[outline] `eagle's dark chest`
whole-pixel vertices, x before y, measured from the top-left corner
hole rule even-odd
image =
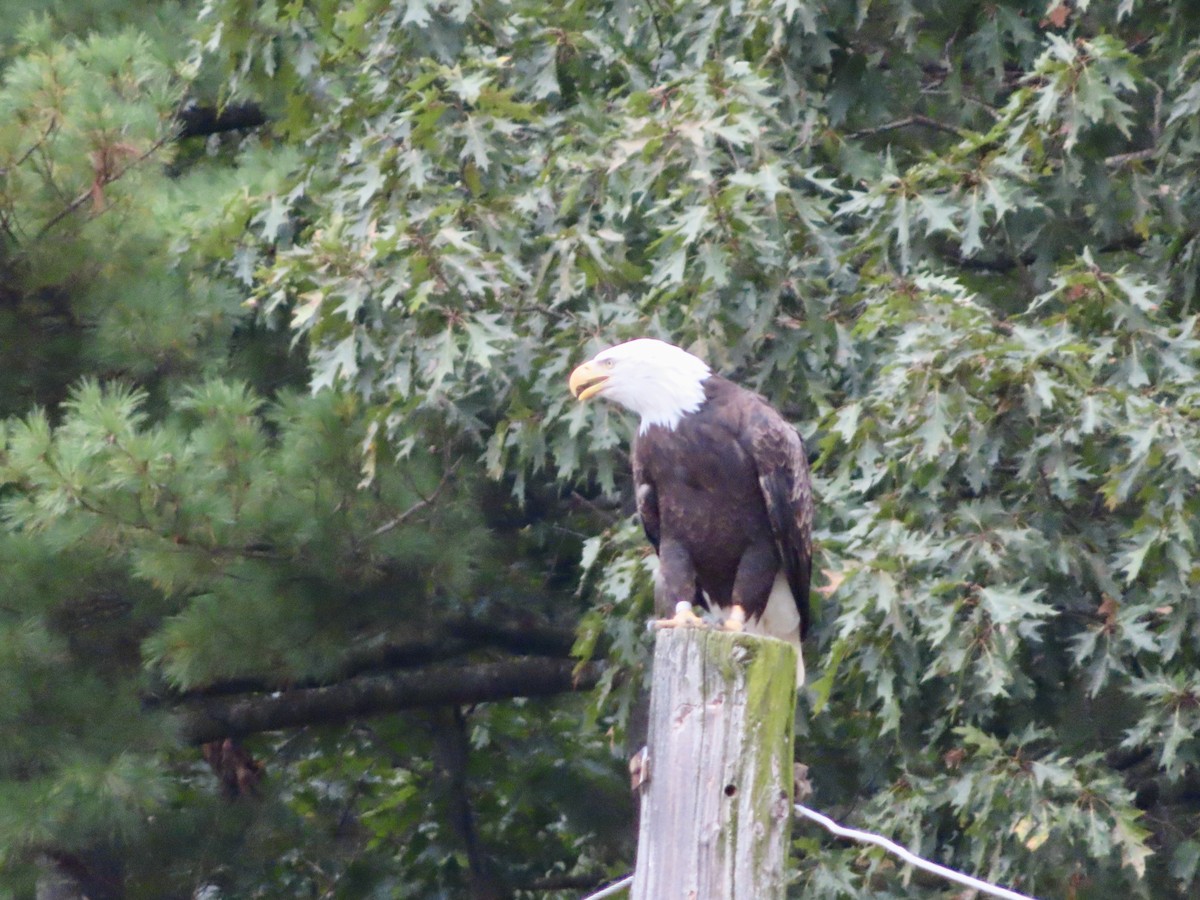
[[[710,402],[695,413],[684,417],[674,430],[654,425],[639,437],[635,452],[642,475],[656,493],[661,540],[680,543],[690,555],[704,589],[715,596],[728,595],[738,563],[749,546],[766,542],[773,545],[770,525],[753,458],[738,437],[739,423],[735,411]]]
[[[637,448],[645,471],[656,485],[661,500],[667,495],[683,494],[704,502],[710,512],[717,512],[718,500],[739,501],[746,490],[757,491],[757,477],[752,459],[731,431],[719,420],[700,412],[683,419],[673,431],[656,425],[639,437]]]

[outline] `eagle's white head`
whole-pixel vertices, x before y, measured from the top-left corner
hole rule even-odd
[[[660,425],[672,430],[684,415],[698,409],[705,400],[704,381],[712,374],[708,365],[697,357],[678,347],[656,339],[640,338],[608,348],[575,369],[569,379],[570,390],[581,402],[598,395],[619,404],[641,416],[639,432],[645,432],[651,425]]]

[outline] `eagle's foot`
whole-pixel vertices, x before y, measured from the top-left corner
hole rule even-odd
[[[680,601],[676,603],[674,616],[669,619],[656,619],[651,624],[653,629],[684,627],[705,627],[705,621],[694,613],[691,602],[685,601]]]
[[[735,604],[731,609],[729,616],[723,624],[724,630],[734,632],[742,632],[744,628],[746,617],[743,607]]]

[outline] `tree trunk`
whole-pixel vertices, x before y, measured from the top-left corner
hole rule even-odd
[[[785,896],[793,777],[793,734],[796,693],[794,648],[779,640],[706,629],[678,628],[659,632],[655,650],[648,747],[648,778],[644,783],[632,900],[781,900]]]
[[[460,841],[467,856],[471,900],[500,900],[504,893],[495,878],[492,864],[479,836],[468,792],[467,769],[469,763],[470,747],[466,724],[461,708],[455,707],[447,710],[439,710],[431,714],[430,723],[434,744],[434,758],[440,773],[439,781],[445,794],[446,812],[452,829]]]
[[[103,851],[96,851],[88,853],[69,853],[49,850],[38,858],[38,865],[41,871],[37,879],[35,894],[36,900],[122,900],[124,893],[123,877],[120,863],[113,855]]]

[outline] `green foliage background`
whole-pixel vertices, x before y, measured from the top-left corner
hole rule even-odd
[[[1200,625],[1197,218],[1200,29],[1188,3],[744,2],[250,2],[132,5],[97,2],[21,3],[25,24],[0,43],[0,370],[4,523],[0,538],[0,885],[18,896],[74,863],[130,898],[218,891],[220,896],[569,896],[632,865],[621,743],[645,665],[649,559],[629,513],[626,419],[612,409],[574,405],[564,388],[570,367],[601,346],[645,333],[679,342],[773,399],[809,440],[819,498],[818,611],[798,742],[821,809],[954,866],[1042,897],[1186,897],[1196,892]],[[443,655],[407,668],[510,659],[498,644],[449,650],[463,621],[575,631],[575,654],[606,663],[593,694],[388,714],[247,737],[267,776],[253,792],[229,800],[185,734],[196,698],[243,689],[251,696],[344,682],[365,653],[433,633]],[[794,896],[952,896],[951,888],[797,826]],[[174,140],[186,104],[257,104],[269,117],[262,129]]]

